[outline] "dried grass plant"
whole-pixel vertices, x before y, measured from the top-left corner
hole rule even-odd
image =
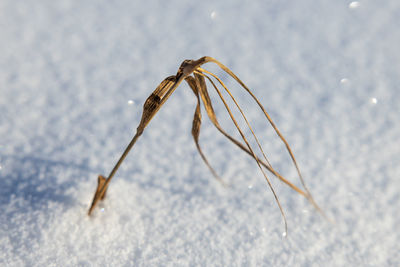
[[[264,169],[269,171],[274,176],[304,197],[322,214],[324,214],[316,203],[313,198],[305,183],[293,153],[288,143],[282,135],[263,106],[246,85],[228,68],[214,58],[205,56],[197,60],[185,60],[180,66],[176,75],[170,76],[163,80],[160,84],[147,99],[144,104],[142,116],[136,133],[107,178],[101,175],[98,176],[98,184],[88,214],[90,215],[99,201],[104,199],[108,187],[111,180],[127,155],[150,121],[179,85],[182,81],[186,81],[192,90],[197,99],[197,104],[194,115],[192,127],[192,133],[194,141],[202,159],[216,178],[223,184],[222,180],[211,166],[204,154],[199,144],[199,137],[202,117],[200,106],[202,101],[209,118],[216,128],[227,138],[254,159],[268,184],[279,208],[282,215],[285,227],[285,234],[287,231],[287,222],[285,214],[277,195]],[[254,100],[261,110],[279,137],[283,142],[297,171],[299,179],[302,185],[303,190],[296,186],[280,174],[272,167],[265,154],[260,143],[243,111],[229,90],[224,83],[219,77],[200,66],[207,63],[214,63],[217,65],[243,87]],[[206,84],[206,79],[208,80],[222,101],[242,139],[242,142],[229,135],[220,125],[215,114],[212,103]],[[236,120],[215,81],[223,88],[230,97],[242,116],[253,136],[262,155],[259,159]]]

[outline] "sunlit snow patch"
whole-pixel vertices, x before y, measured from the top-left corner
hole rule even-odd
[[[350,9],[355,9],[359,7],[360,6],[360,2],[358,1],[354,1],[350,3],[349,6]]]
[[[340,81],[341,84],[345,84],[349,83],[349,80],[346,78],[342,78]]]

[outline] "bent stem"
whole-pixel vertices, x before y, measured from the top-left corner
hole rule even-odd
[[[145,128],[151,120],[183,80],[191,74],[196,68],[205,63],[205,56],[197,60],[185,60],[180,66],[176,75],[170,76],[163,80],[160,84],[147,99],[144,104],[143,109],[142,117],[136,133],[109,175],[106,180],[101,174],[98,178],[98,184],[90,207],[88,213],[90,215],[97,204],[100,200],[104,199],[106,191],[111,180],[127,155],[131,149],[143,132]]]
[[[209,163],[202,150],[199,143],[199,139],[201,124],[201,115],[200,100],[202,100],[208,116],[211,121],[218,130],[221,133],[255,160],[262,173],[265,178],[279,208],[285,224],[285,235],[287,232],[287,222],[285,214],[271,183],[262,166],[280,180],[286,184],[298,193],[302,195],[326,218],[327,217],[319,206],[315,202],[310,192],[306,186],[303,178],[293,153],[288,143],[278,129],[260,102],[245,84],[229,69],[224,65],[212,57],[203,57],[197,60],[185,60],[180,66],[176,75],[170,76],[163,80],[160,84],[146,100],[143,106],[143,111],[140,123],[134,136],[126,148],[107,178],[101,175],[98,176],[98,184],[90,207],[88,212],[89,216],[99,201],[104,199],[109,184],[125,158],[143,132],[145,128],[158,111],[184,79],[186,81],[197,98],[197,102],[192,125],[192,135],[198,151],[201,157],[216,179],[224,185],[226,185]],[[216,64],[244,88],[256,102],[275,131],[284,144],[298,173],[299,179],[304,189],[304,191],[299,188],[287,180],[273,168],[263,150],[259,141],[239,104],[219,77],[201,67],[204,63],[212,62]],[[237,140],[227,133],[220,125],[216,117],[206,85],[205,78],[212,84],[240,135],[243,142]],[[210,75],[219,82],[219,83],[229,95],[241,114],[252,134],[263,157],[263,160],[258,158],[243,132],[237,122],[224,98],[218,88],[213,81],[208,75]]]

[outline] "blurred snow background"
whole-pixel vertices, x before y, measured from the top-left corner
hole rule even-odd
[[[167,265],[244,266],[399,266],[400,214],[399,162],[400,66],[400,2],[363,0],[359,2],[295,0],[243,1],[70,1],[24,1],[2,0],[0,7],[0,266],[163,266]],[[144,100],[167,75],[175,74],[183,59],[196,59],[204,55],[213,56],[233,70],[257,95],[292,146],[307,183],[317,201],[336,223],[330,225],[303,198],[276,180],[272,180],[287,215],[289,230],[287,239],[281,236],[284,229],[279,210],[256,164],[219,134],[203,114],[204,121],[200,139],[204,151],[218,172],[232,187],[224,188],[215,180],[198,155],[190,134],[191,123],[196,101],[187,85],[182,85],[153,120],[124,163],[110,186],[107,199],[90,219],[86,214],[100,173],[107,175],[130,140],[139,121]],[[215,67],[205,65],[225,80],[247,112],[274,166],[298,185],[296,173],[285,150],[257,108],[236,84]],[[224,127],[231,133],[236,133],[221,104],[216,101],[214,105]]]

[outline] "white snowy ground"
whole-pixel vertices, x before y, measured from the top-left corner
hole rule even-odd
[[[400,187],[399,176],[400,104],[400,1],[366,1],[351,4],[347,1],[162,1],[26,1],[2,0],[0,7],[0,266],[7,266],[240,266],[400,266]],[[307,183],[317,201],[336,223],[332,224],[322,218],[304,198],[271,177],[287,216],[289,230],[287,238],[281,237],[284,230],[282,217],[270,191],[255,163],[220,135],[204,115],[201,141],[204,151],[218,172],[231,186],[226,189],[217,182],[201,160],[190,135],[191,123],[196,102],[188,86],[182,84],[157,115],[129,155],[110,186],[107,199],[90,218],[86,215],[100,173],[107,175],[132,136],[139,121],[144,100],[167,75],[175,74],[183,59],[198,58],[205,55],[215,57],[232,69],[259,97],[293,148]],[[230,78],[214,67],[205,65],[226,81],[245,109],[275,167],[299,186],[295,171],[283,146],[254,104]],[[215,99],[214,104],[222,125],[232,133],[236,132],[221,103]]]

